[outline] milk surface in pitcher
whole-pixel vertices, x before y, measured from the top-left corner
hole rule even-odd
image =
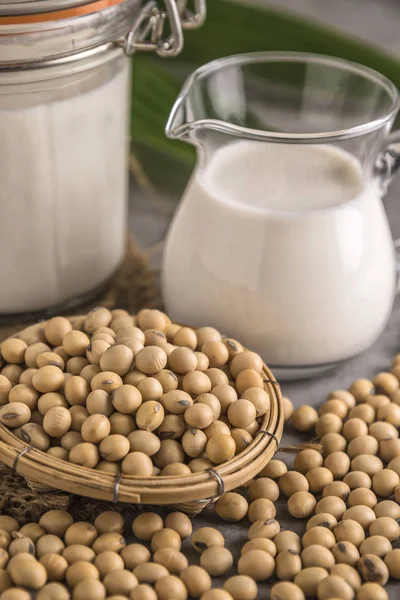
[[[350,357],[365,349],[378,337],[386,323],[392,307],[395,289],[395,257],[388,223],[381,199],[382,193],[377,180],[366,179],[357,159],[342,149],[328,145],[304,145],[274,144],[235,140],[217,150],[209,161],[199,164],[186,191],[169,233],[164,260],[163,289],[167,309],[173,319],[195,325],[213,325],[229,336],[236,337],[261,355],[270,365],[320,365]]]

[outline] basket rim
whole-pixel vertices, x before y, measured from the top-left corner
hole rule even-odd
[[[51,489],[55,486],[57,490],[109,501],[137,504],[173,504],[177,502],[205,501],[218,496],[248,482],[265,466],[277,451],[282,437],[284,418],[281,389],[267,365],[263,363],[264,384],[269,395],[271,403],[269,414],[264,417],[260,430],[248,447],[230,460],[207,471],[198,472],[182,476],[154,476],[147,478],[120,474],[116,477],[112,474],[74,464],[52,456],[26,444],[4,425],[0,423],[0,460],[26,478]],[[42,329],[46,321],[29,326],[15,333],[11,337],[20,337],[24,332]],[[67,317],[76,322],[81,316]]]

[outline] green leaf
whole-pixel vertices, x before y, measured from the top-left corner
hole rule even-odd
[[[259,9],[221,0],[211,0],[207,22],[203,29],[187,33],[185,40],[185,49],[179,60],[183,60],[194,64],[205,63],[219,57],[242,52],[271,51],[284,50],[288,51],[311,52],[341,57],[363,64],[380,71],[400,87],[400,65],[399,61],[360,41],[349,38],[326,27],[288,13],[270,9]]]
[[[135,57],[133,65],[133,92],[131,128],[132,137],[134,144],[139,143],[167,153],[185,162],[191,162],[193,154],[184,144],[175,144],[166,138],[164,131],[170,110],[180,89],[181,81],[164,71],[160,65],[147,57]]]
[[[400,88],[400,62],[393,58],[360,41],[351,39],[325,27],[287,13],[269,9],[259,9],[223,0],[208,0],[209,9],[206,24],[199,31],[185,31],[185,48],[180,57],[171,61],[163,61],[160,57],[136,54],[134,58],[133,73],[132,135],[134,152],[139,156],[145,171],[157,187],[171,189],[171,176],[175,177],[177,183],[174,188],[181,189],[194,162],[193,149],[188,145],[167,139],[164,130],[171,109],[187,74],[199,66],[220,57],[246,52],[285,50],[290,51],[312,52],[345,58],[368,66],[380,72],[390,79]],[[157,163],[168,164],[168,168],[158,172]]]

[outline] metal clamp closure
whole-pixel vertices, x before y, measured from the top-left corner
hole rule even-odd
[[[187,30],[191,30],[196,29],[202,26],[205,22],[207,13],[206,0],[193,0],[194,9],[190,10],[188,7],[188,0],[177,0],[178,9],[181,17],[182,28]]]
[[[206,15],[206,0],[194,0],[194,11],[187,8],[187,0],[164,0],[165,10],[159,9],[155,1],[151,0],[144,8],[123,42],[124,51],[129,56],[138,51],[150,52],[154,51],[161,57],[175,57],[182,51],[184,43],[183,34],[183,29],[194,29],[200,27],[204,22]],[[164,32],[167,20],[170,28],[170,34],[166,36]]]

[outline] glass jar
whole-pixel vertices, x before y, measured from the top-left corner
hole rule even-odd
[[[78,304],[100,290],[115,272],[123,256],[126,228],[127,196],[127,164],[130,103],[130,57],[135,50],[156,50],[160,56],[176,55],[182,48],[182,25],[189,27],[200,25],[204,19],[205,3],[200,1],[198,14],[187,11],[186,1],[177,6],[174,0],[165,1],[166,13],[158,9],[154,1],[143,6],[140,0],[10,0],[0,8],[0,315],[33,312],[55,312]],[[169,16],[171,35],[165,38],[162,26]]]

